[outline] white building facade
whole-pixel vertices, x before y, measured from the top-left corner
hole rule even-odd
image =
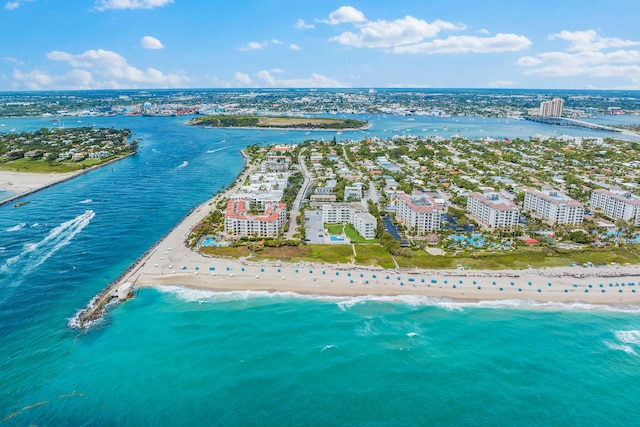
[[[627,191],[614,187],[609,190],[597,189],[592,192],[590,200],[590,206],[595,209],[598,209],[611,218],[618,220],[620,219],[633,222],[635,226],[640,226],[640,197]]]
[[[322,205],[322,213],[323,223],[331,224],[342,223],[346,223],[351,224],[356,231],[365,239],[375,239],[377,223],[376,219],[358,203],[331,203]]]
[[[520,214],[520,210],[512,201],[492,190],[487,190],[482,194],[475,192],[469,194],[467,200],[467,212],[469,212],[473,219],[486,228],[491,229],[511,229],[515,227],[519,224]]]
[[[577,225],[582,224],[584,217],[584,205],[581,203],[550,187],[544,187],[540,190],[533,188],[526,188],[525,194],[523,210],[531,212],[538,217],[548,220],[552,224],[562,224]]]
[[[263,212],[259,214],[251,213],[251,199],[241,199],[239,200],[230,200],[227,206],[224,223],[225,232],[236,237],[250,236],[267,237],[278,237],[286,221],[286,204],[282,203],[267,203],[264,208]]]
[[[440,229],[441,221],[441,212],[434,198],[427,194],[419,192],[414,192],[410,195],[404,194],[399,194],[396,203],[396,219],[407,227],[415,230],[420,234],[434,231]]]

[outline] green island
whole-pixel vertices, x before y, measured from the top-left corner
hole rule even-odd
[[[32,132],[8,133],[0,133],[0,170],[16,172],[47,173],[64,173],[77,171],[101,164],[137,152],[137,141],[128,142],[131,132],[127,129],[81,127],[79,128],[57,128],[52,130],[45,128]]]
[[[325,118],[312,118],[277,116],[261,116],[239,115],[207,115],[191,119],[188,123],[193,125],[209,127],[226,128],[238,127],[249,128],[253,127],[259,128],[300,129],[328,129],[332,130],[355,129],[361,129],[367,127],[367,122],[353,119]]]

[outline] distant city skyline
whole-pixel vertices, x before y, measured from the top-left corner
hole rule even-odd
[[[540,0],[534,4],[499,0],[486,4],[469,0],[442,2],[326,1],[301,4],[291,0],[247,0],[233,3],[196,0],[99,0],[85,1],[14,0],[5,2],[1,10],[0,90],[138,89],[151,88],[404,88],[486,88],[613,89],[640,90],[640,32],[637,27],[640,5],[636,0],[597,2]]]

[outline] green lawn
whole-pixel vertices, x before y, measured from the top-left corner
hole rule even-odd
[[[345,233],[352,243],[378,243],[380,239],[365,239],[354,229],[352,225],[346,223],[345,228]]]
[[[640,263],[640,257],[631,251],[622,248],[592,249],[580,251],[569,251],[539,247],[521,249],[515,252],[505,253],[481,253],[476,255],[456,256],[449,255],[443,256],[433,256],[423,251],[402,250],[401,255],[395,257],[400,267],[438,269],[456,268],[457,264],[475,269],[523,269],[529,266],[535,268],[568,266],[572,264],[580,264],[588,262],[599,263],[607,263],[616,262],[620,264],[630,263],[635,264]]]
[[[624,248],[589,249],[578,251],[561,250],[545,247],[529,247],[506,253],[479,253],[471,255],[457,255],[433,256],[422,250],[401,249],[395,258],[401,268],[446,269],[454,269],[459,265],[476,269],[517,269],[553,267],[562,267],[589,262],[597,263],[640,264],[640,250],[635,247]],[[348,263],[353,261],[357,264],[394,268],[393,259],[383,246],[376,244],[355,244],[356,255],[354,259],[352,245],[319,245],[284,246],[280,248],[265,248],[254,253],[254,260],[272,260],[279,259],[292,262],[304,261],[324,263]],[[252,253],[247,247],[229,248],[201,247],[202,252],[220,256],[241,257],[248,256]]]
[[[342,234],[343,230],[343,224],[325,224],[325,228],[327,229],[330,234],[337,235]]]
[[[395,265],[391,256],[385,248],[378,244],[367,244],[363,245],[355,245],[356,255],[355,262],[358,264],[372,266],[379,266],[385,268],[394,268]]]
[[[64,173],[77,171],[86,168],[103,163],[112,159],[113,157],[102,159],[85,159],[79,162],[69,161],[60,162],[56,160],[50,163],[43,159],[36,160],[32,160],[24,158],[5,163],[0,165],[0,170],[18,172],[43,173]]]

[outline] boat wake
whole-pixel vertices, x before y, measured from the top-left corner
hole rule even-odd
[[[83,200],[77,203],[83,204],[87,204],[93,202],[93,200],[91,199],[87,199]]]
[[[5,230],[8,232],[13,232],[18,231],[25,227],[26,225],[27,224],[23,222],[7,229]]]
[[[211,150],[207,150],[206,152],[207,154],[211,154],[219,151],[227,149],[229,147],[223,147],[219,148]]]
[[[184,160],[182,164],[178,166],[178,169],[180,169],[188,166],[189,164],[189,162],[185,161]]]
[[[15,271],[23,274],[36,268],[46,261],[50,257],[61,248],[65,246],[79,233],[88,225],[95,214],[92,210],[87,210],[85,213],[69,221],[63,223],[53,229],[40,241],[36,243],[26,243],[22,252],[18,255],[8,259],[2,267],[0,267],[0,272],[5,273],[11,271]]]

